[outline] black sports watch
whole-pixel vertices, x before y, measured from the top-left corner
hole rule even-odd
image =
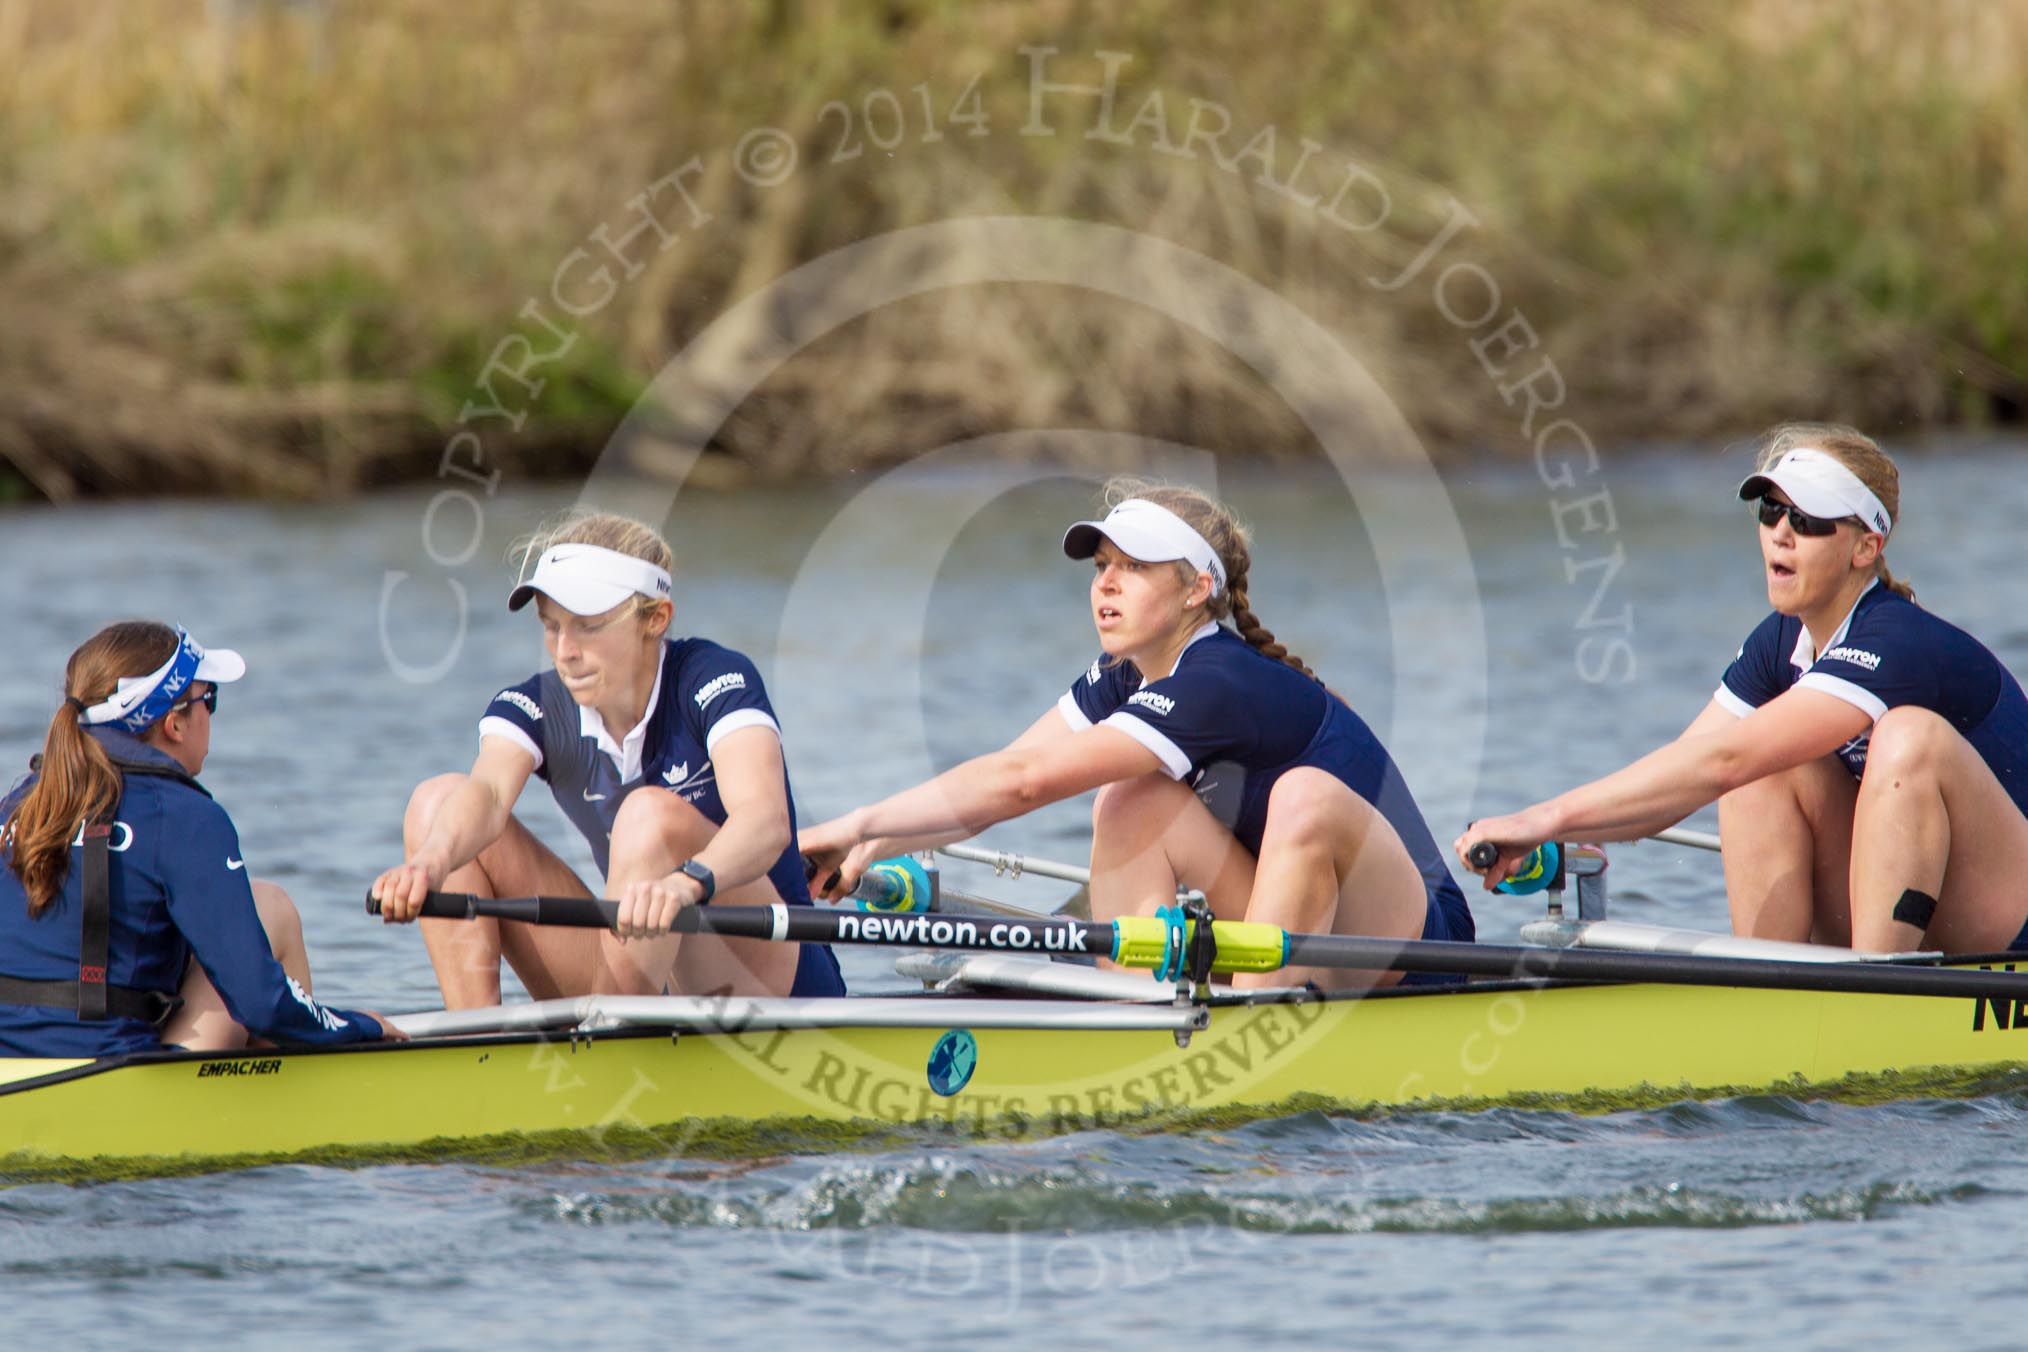
[[[696,904],[702,905],[710,902],[715,894],[716,886],[715,876],[711,869],[695,858],[691,858],[680,865],[677,870],[699,882],[704,891]]]

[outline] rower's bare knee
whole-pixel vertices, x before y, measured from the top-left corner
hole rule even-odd
[[[1093,830],[1117,832],[1123,829],[1142,829],[1161,824],[1188,798],[1194,797],[1186,786],[1158,772],[1149,773],[1105,784],[1097,792],[1093,807]]]
[[[1849,815],[1855,785],[1841,761],[1826,755],[1757,779],[1723,794],[1718,801],[1722,828],[1761,825],[1786,830],[1798,811],[1814,825],[1831,809]]]
[[[687,859],[706,846],[719,828],[687,801],[667,789],[641,787],[628,794],[616,814],[611,835],[611,874],[621,874],[648,860],[659,866],[663,861]]]
[[[451,794],[468,780],[466,775],[453,772],[435,776],[420,783],[412,792],[405,811],[403,825],[405,841],[412,845],[422,840],[427,833],[437,813]]]
[[[281,886],[267,879],[253,879],[250,884],[259,917],[274,952],[279,956],[285,951],[304,947],[300,914],[293,900]]]
[[[1756,815],[1770,808],[1794,804],[1799,806],[1803,786],[1801,773],[1806,767],[1799,766],[1762,776],[1725,793],[1717,800],[1720,814],[1743,812]]]
[[[254,879],[250,883],[260,921],[267,936],[271,953],[289,975],[308,993],[311,989],[311,972],[299,909],[283,888],[267,879]]]
[[[1329,849],[1337,835],[1349,831],[1363,839],[1368,820],[1375,815],[1373,808],[1330,773],[1309,767],[1302,767],[1280,775],[1269,792],[1268,817],[1278,841],[1290,848]]]
[[[1896,781],[1936,779],[1963,739],[1951,724],[1931,710],[1913,706],[1901,706],[1887,711],[1874,725],[1869,741],[1862,785],[1873,785],[1883,777]]]

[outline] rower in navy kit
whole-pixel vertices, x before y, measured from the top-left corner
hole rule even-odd
[[[372,888],[388,921],[412,920],[430,888],[492,896],[592,894],[583,881],[512,814],[531,774],[545,781],[559,807],[585,838],[619,908],[617,933],[540,927],[513,922],[423,919],[422,929],[448,1009],[497,1004],[503,956],[535,999],[590,993],[842,995],[844,986],[829,947],[668,933],[679,907],[706,904],[809,904],[778,726],[757,671],[745,656],[701,638],[666,639],[672,614],[669,546],[647,525],[611,514],[579,513],[541,533],[524,551],[534,570],[508,599],[512,611],[535,601],[553,668],[496,694],[479,723],[480,749],[470,774],[438,775],[413,793],[404,822],[405,864],[382,873]]]
[[[1276,924],[1290,930],[1469,941],[1475,929],[1461,892],[1388,751],[1355,712],[1261,626],[1246,595],[1250,556],[1246,534],[1226,508],[1193,489],[1118,479],[1108,486],[1106,518],[1074,524],[1062,539],[1066,555],[1095,562],[1089,602],[1103,653],[1056,704],[1006,749],[965,763],[929,782],[811,829],[801,839],[828,893],[847,892],[872,860],[957,839],[1004,819],[1095,788],[1091,898],[1094,919],[1152,913],[1185,886],[1202,890],[1219,917]],[[1309,981],[1331,987],[1376,985],[1373,972],[1296,969],[1235,977],[1235,986]]]
[[[71,655],[60,705],[32,774],[0,803],[0,1056],[95,1057],[173,1046],[225,1051],[246,1045],[249,1034],[282,1043],[328,1046],[383,1037],[379,1016],[326,1006],[313,999],[299,916],[282,888],[249,878],[233,821],[196,781],[208,752],[219,686],[243,676],[245,661],[231,650],[201,648],[187,633],[138,620],[104,628]]]
[[[1501,846],[1489,885],[1546,838],[1629,839],[1651,834],[1716,798],[1733,929],[1739,934],[1895,952],[1927,947],[1960,954],[2028,946],[2028,891],[2019,886],[2020,860],[2028,856],[2028,699],[2014,676],[1978,640],[1914,603],[1913,591],[1890,574],[1883,553],[1900,513],[1898,471],[1874,442],[1846,426],[1791,424],[1773,430],[1738,496],[1756,503],[1770,613],[1750,634],[1705,709],[1678,740],[1616,773],[1513,815],[1475,822],[1457,842],[1461,856],[1480,838]]]

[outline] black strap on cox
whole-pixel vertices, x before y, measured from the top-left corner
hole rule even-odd
[[[103,1020],[108,1016],[107,966],[109,961],[110,913],[109,849],[112,823],[102,821],[85,824],[83,831],[83,858],[81,880],[81,930],[76,1009],[80,1020]]]
[[[89,823],[83,830],[83,862],[80,877],[81,920],[78,975],[75,981],[33,981],[0,975],[0,1003],[73,1010],[81,1021],[101,1021],[111,1018],[133,1019],[160,1027],[181,1004],[181,999],[163,992],[110,985],[108,978],[110,927],[110,856],[111,823]]]
[[[82,830],[83,859],[80,880],[81,917],[78,975],[75,981],[33,981],[0,974],[0,1003],[74,1010],[81,1021],[101,1021],[113,1018],[137,1020],[159,1027],[183,1004],[180,997],[167,992],[112,985],[109,981],[110,918],[110,844],[114,821],[87,823]],[[138,774],[174,779],[209,797],[208,791],[188,772],[171,764],[131,761],[117,754],[110,757],[123,775]],[[30,758],[31,772],[40,774],[44,758],[38,753]],[[67,695],[67,701],[82,711],[85,702]]]

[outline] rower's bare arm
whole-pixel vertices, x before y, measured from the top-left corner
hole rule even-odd
[[[1678,741],[1723,731],[1733,726],[1739,717],[1716,700],[1712,698],[1678,737]],[[1629,829],[1624,839],[1644,839],[1675,826],[1697,809],[1693,808],[1688,812],[1671,817],[1659,818],[1640,824],[1637,829]]]
[[[1072,736],[1074,731],[1056,706],[1052,706],[1017,737],[1006,749],[1013,750],[1032,748]]]
[[[872,842],[882,848],[868,857],[877,859],[899,854],[934,849],[969,838],[985,827],[958,826],[944,831]],[[1073,736],[1075,731],[1065,720],[1059,710],[1052,706],[1005,748],[1010,751],[1028,751]]]
[[[380,901],[382,918],[393,923],[415,918],[429,889],[438,887],[451,872],[474,859],[504,831],[511,811],[536,764],[525,748],[504,737],[484,736],[471,772],[441,803],[423,842],[402,865],[384,872],[373,884],[372,895]]]
[[[1549,838],[1630,839],[1651,833],[1655,823],[1671,824],[1737,788],[1832,753],[1871,727],[1871,716],[1852,704],[1820,691],[1797,686],[1744,717],[1734,717],[1715,704],[1698,717],[1682,737],[1617,772],[1545,803]]]
[[[924,783],[805,831],[800,844],[816,865],[824,896],[847,893],[871,861],[960,839],[1008,819],[1106,784],[1160,770],[1155,754],[1118,730],[1099,726],[1073,732],[1053,710],[1007,748],[965,762]]]
[[[748,726],[721,737],[710,750],[720,797],[726,813],[724,823],[696,858],[711,869],[721,890],[741,885],[768,873],[792,839],[781,739],[771,727]]]

